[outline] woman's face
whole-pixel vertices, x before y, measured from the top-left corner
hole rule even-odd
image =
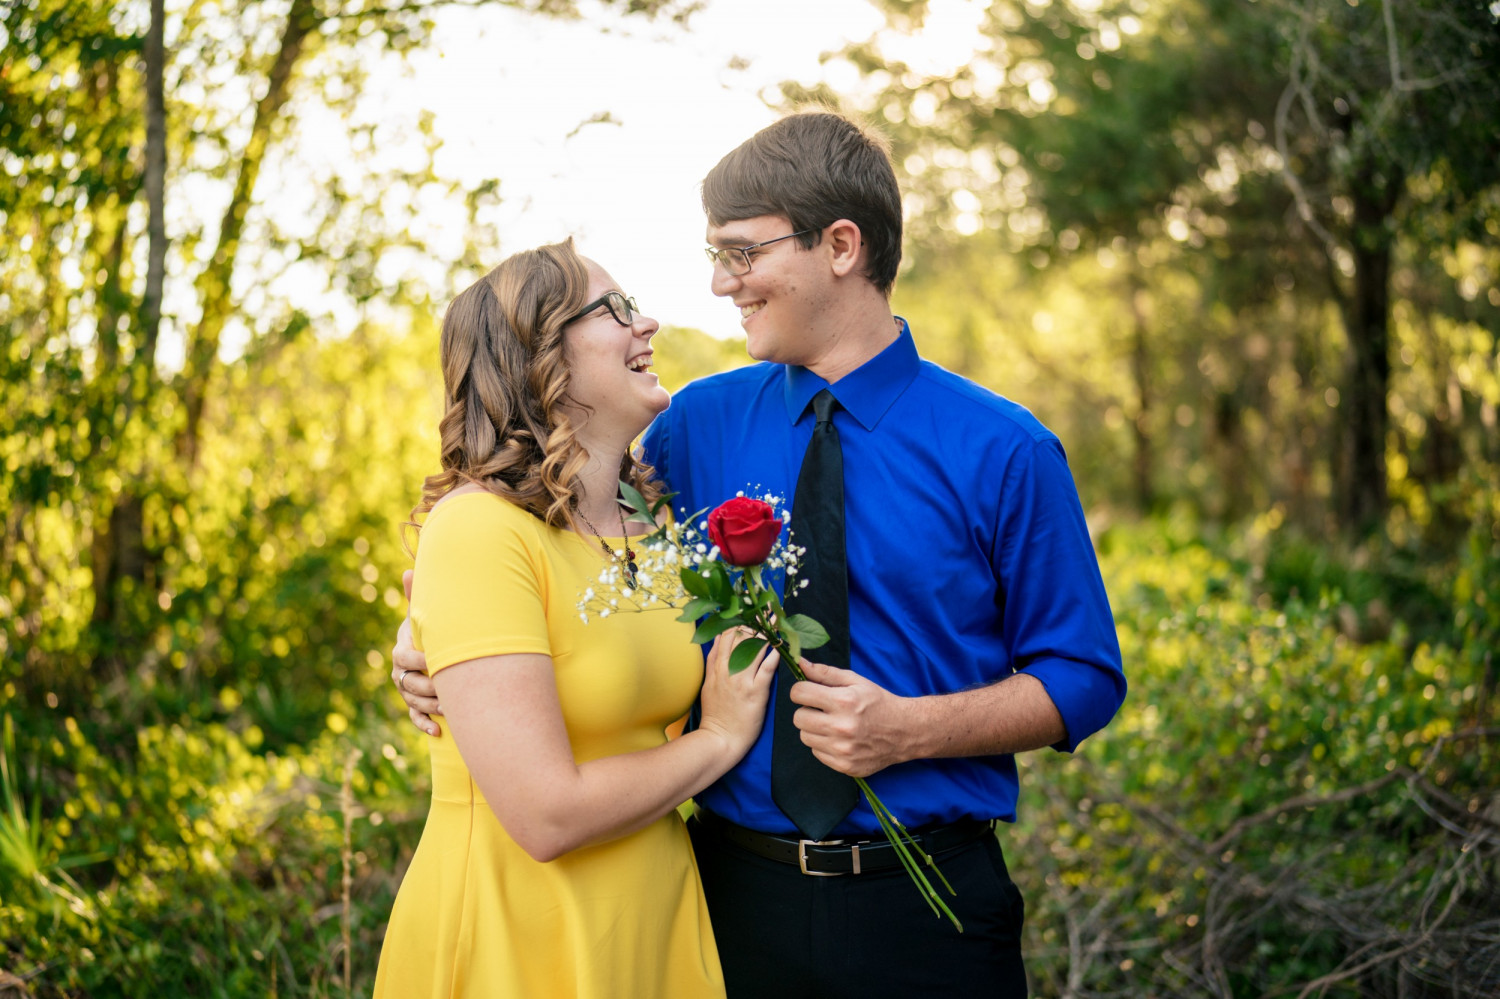
[[[570,373],[569,399],[588,409],[581,417],[590,427],[590,436],[617,431],[627,444],[645,428],[657,414],[666,409],[671,398],[650,369],[652,350],[650,341],[659,328],[657,321],[636,312],[628,326],[620,324],[626,313],[617,303],[618,320],[607,305],[598,304],[564,329],[564,352]],[[625,296],[613,278],[596,263],[585,258],[589,279],[588,301],[593,303],[613,291]]]

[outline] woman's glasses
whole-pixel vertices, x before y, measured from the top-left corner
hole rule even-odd
[[[623,326],[630,326],[639,312],[639,308],[634,298],[626,296],[618,291],[611,291],[587,305],[575,315],[568,319],[564,325],[570,324],[590,314],[602,305],[606,306],[616,322]]]

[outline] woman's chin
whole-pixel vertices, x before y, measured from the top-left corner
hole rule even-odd
[[[657,415],[666,410],[670,404],[670,394],[663,388],[657,386],[652,391],[639,394],[640,405],[632,408],[629,415],[622,413],[619,419],[622,424],[628,424],[633,437],[638,436],[646,430]]]

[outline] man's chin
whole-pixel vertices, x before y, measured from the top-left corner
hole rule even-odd
[[[747,333],[746,349],[749,356],[756,361],[775,363],[786,363],[780,352],[776,349],[775,338],[751,333]]]

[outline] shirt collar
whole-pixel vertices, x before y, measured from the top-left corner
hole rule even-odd
[[[896,317],[900,330],[897,339],[875,356],[831,385],[822,378],[804,367],[787,365],[784,387],[784,399],[789,420],[795,425],[807,411],[812,398],[825,387],[830,387],[841,406],[867,431],[872,431],[890,407],[917,375],[920,361],[908,324],[902,317]]]

